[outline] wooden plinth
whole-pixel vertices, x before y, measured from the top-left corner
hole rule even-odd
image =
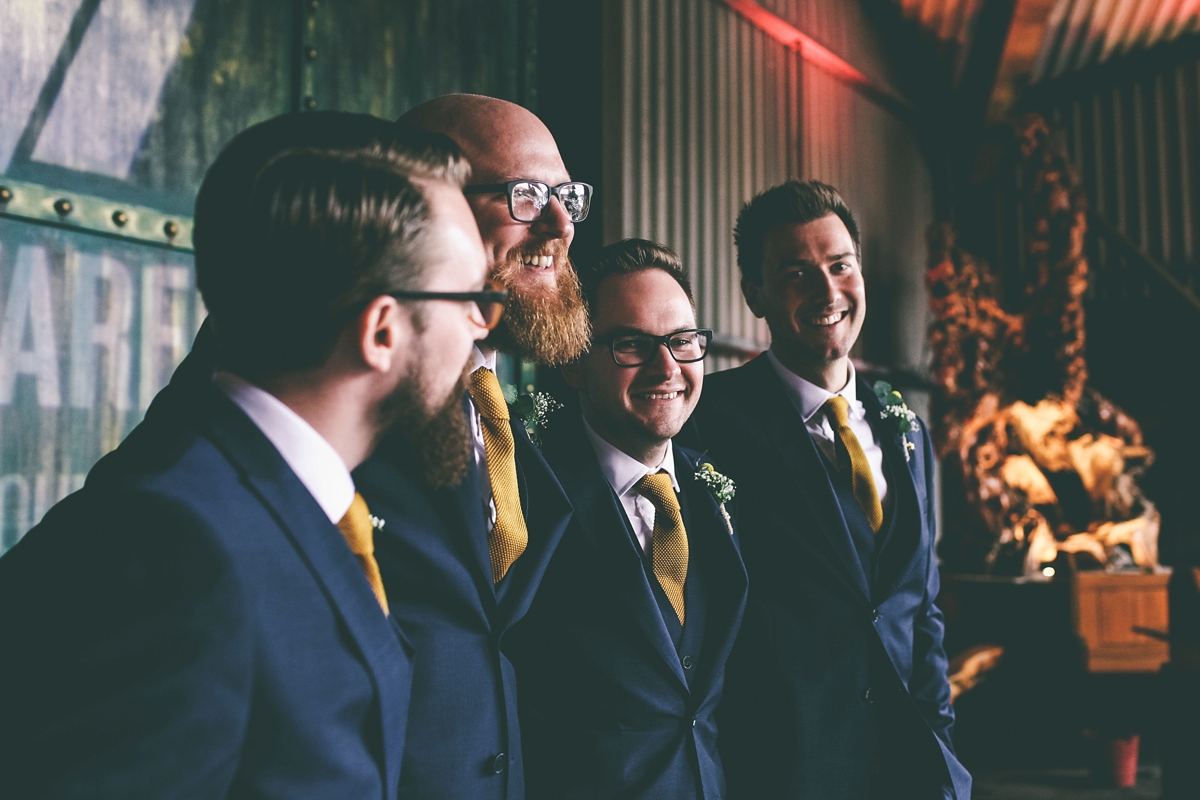
[[[1169,658],[1169,648],[1164,636],[1168,628],[1167,585],[1170,575],[1170,570],[1153,574],[1109,574],[1101,572],[1075,572],[1072,578],[1072,619],[1075,631],[1082,641],[1086,670],[1095,673],[1119,673],[1157,672]]]

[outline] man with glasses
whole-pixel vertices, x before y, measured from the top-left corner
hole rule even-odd
[[[558,415],[545,430],[543,450],[576,510],[527,616],[513,631],[508,647],[517,670],[528,798],[723,798],[725,791],[714,713],[722,692],[724,665],[739,628],[748,585],[727,503],[735,491],[702,455],[672,444],[700,397],[704,360],[712,330],[697,329],[689,280],[674,252],[646,240],[630,239],[603,248],[594,262],[581,270],[595,334],[589,352],[563,368],[564,377],[579,394],[581,416]]]
[[[536,116],[516,104],[477,95],[450,95],[426,102],[405,114],[399,122],[451,137],[472,164],[472,177],[465,189],[489,258],[489,277],[508,292],[504,316],[474,352],[468,369],[470,394],[465,403],[474,447],[474,469],[457,485],[412,477],[414,459],[407,446],[385,446],[355,474],[366,498],[380,516],[405,515],[413,488],[427,492],[437,512],[426,527],[434,537],[397,527],[381,539],[378,556],[385,586],[403,601],[397,605],[400,622],[418,649],[400,796],[425,800],[519,800],[524,794],[521,735],[516,712],[516,678],[504,648],[507,631],[525,614],[572,512],[561,487],[516,415],[510,414],[496,373],[498,352],[550,366],[575,358],[588,344],[588,321],[577,278],[567,256],[576,223],[587,217],[592,187],[570,180],[552,135]]]
[[[196,280],[211,315],[209,355],[195,359],[147,420],[90,471],[84,488],[60,502],[0,562],[0,797],[177,797],[395,798],[401,769],[412,673],[411,653],[372,553],[378,530],[349,473],[392,425],[414,440],[457,441],[458,463],[469,467],[466,426],[461,413],[462,367],[502,296],[484,290],[486,259],[473,217],[459,188],[468,170],[451,141],[361,115],[326,113],[269,120],[234,139],[207,174],[196,203]]]

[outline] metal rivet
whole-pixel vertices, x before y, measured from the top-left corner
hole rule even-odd
[[[316,99],[310,96],[304,99],[304,106],[306,110],[314,110],[316,107]]]
[[[307,46],[304,51],[304,54],[307,59],[312,60],[316,58],[317,52],[315,48],[311,46]]]
[[[129,219],[127,213],[121,210],[113,211],[111,218],[114,224],[119,227],[123,227],[128,223]]]
[[[0,186],[0,203],[8,203],[13,197],[13,193],[9,187],[5,186]]]
[[[179,224],[173,220],[169,220],[163,224],[163,233],[169,238],[174,238],[179,232]]]
[[[61,198],[54,202],[53,209],[61,216],[65,216],[70,214],[74,208],[72,204],[67,198]]]

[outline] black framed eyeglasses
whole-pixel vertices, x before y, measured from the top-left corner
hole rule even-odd
[[[704,359],[713,334],[713,329],[691,329],[678,331],[661,336],[646,334],[624,334],[595,337],[592,342],[608,345],[615,364],[632,367],[644,365],[651,362],[656,356],[660,346],[666,346],[668,351],[677,363],[694,363]]]
[[[528,223],[536,221],[545,211],[552,197],[558,197],[573,224],[586,220],[589,211],[593,190],[591,185],[581,182],[567,182],[552,187],[542,181],[519,179],[503,183],[470,185],[463,188],[463,194],[505,193],[510,214],[515,221]]]
[[[388,295],[400,300],[445,300],[476,303],[486,327],[489,331],[497,326],[500,320],[507,302],[508,292],[500,284],[487,280],[484,290],[469,292],[405,291],[387,292]]]

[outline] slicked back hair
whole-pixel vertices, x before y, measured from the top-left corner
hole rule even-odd
[[[792,180],[760,193],[743,206],[738,215],[734,233],[738,263],[743,279],[762,284],[763,241],[769,231],[779,225],[805,224],[833,214],[841,219],[848,231],[854,244],[856,256],[861,260],[860,236],[857,221],[845,201],[833,186],[817,181],[800,181]]]
[[[695,306],[690,280],[679,256],[669,247],[645,239],[628,238],[601,248],[590,257],[575,263],[582,285],[584,295],[593,318],[595,314],[595,303],[598,288],[604,279],[612,275],[631,274],[651,269],[660,269],[673,277],[683,290],[694,310]]]
[[[429,206],[420,182],[434,179],[461,187],[470,171],[453,142],[444,137],[369,119],[357,130],[384,135],[366,137],[360,146],[299,146],[276,152],[250,176],[236,177],[227,167],[218,173],[218,184],[210,186],[207,177],[197,201],[196,232],[197,283],[213,321],[220,366],[249,379],[277,373],[315,368],[328,359],[344,326],[374,298],[392,291],[421,288],[428,256]],[[222,202],[239,209],[239,216],[225,231],[213,230],[213,223],[231,217]]]

